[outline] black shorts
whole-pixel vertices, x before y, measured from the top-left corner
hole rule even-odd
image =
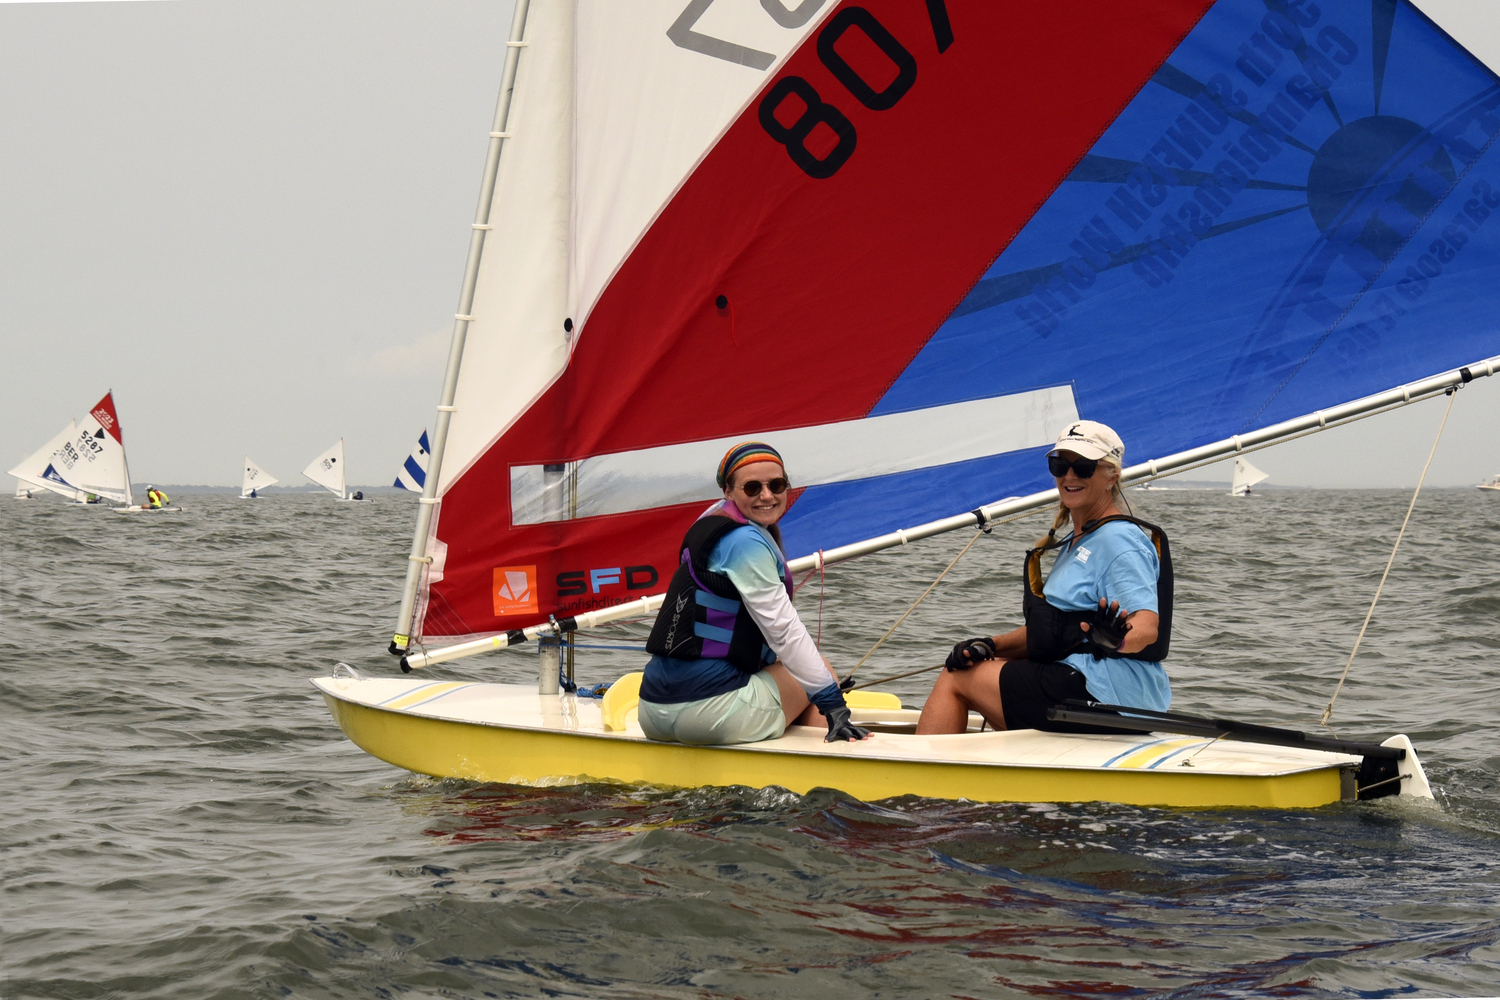
[[[1007,729],[1034,729],[1055,732],[1078,733],[1113,733],[1121,731],[1103,727],[1081,724],[1049,721],[1046,714],[1049,707],[1061,705],[1067,699],[1094,700],[1087,689],[1085,676],[1073,666],[1059,662],[1036,663],[1029,660],[1014,660],[1006,662],[1000,672],[999,687]]]

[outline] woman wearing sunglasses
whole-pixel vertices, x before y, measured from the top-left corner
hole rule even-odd
[[[1048,709],[1072,700],[1164,711],[1170,706],[1170,685],[1161,661],[1167,654],[1171,620],[1172,578],[1170,552],[1164,531],[1120,512],[1125,502],[1119,485],[1125,445],[1112,429],[1095,421],[1080,421],[1068,426],[1047,458],[1061,500],[1051,531],[1027,553],[1023,597],[1024,626],[1006,634],[973,638],[956,644],[921,713],[918,734],[963,733],[969,712],[978,712],[996,729],[1039,729],[1057,732],[1106,732],[1110,730],[1047,720]],[[1058,555],[1044,583],[1041,558],[1053,550]],[[1059,540],[1058,530],[1071,522],[1072,531]]]
[[[827,725],[827,741],[864,739],[868,732],[853,725],[836,677],[792,607],[792,586],[777,524],[787,508],[789,482],[780,454],[766,443],[751,441],[732,447],[718,466],[717,482],[725,497],[703,512],[688,531],[680,548],[681,558],[647,643],[651,657],[641,685],[638,717],[643,733],[653,740],[709,745],[752,742],[780,736],[789,724]]]

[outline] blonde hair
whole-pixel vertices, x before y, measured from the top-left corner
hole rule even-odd
[[[1115,480],[1110,489],[1110,496],[1117,507],[1126,507],[1127,503],[1120,484],[1120,478],[1123,472],[1120,461],[1110,456],[1099,459],[1099,466],[1111,468],[1115,474]],[[1058,507],[1052,525],[1047,534],[1036,542],[1036,546],[1045,546],[1055,541],[1057,531],[1071,520],[1071,512],[1059,496]]]

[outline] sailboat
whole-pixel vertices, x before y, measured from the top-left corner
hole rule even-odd
[[[111,391],[97,403],[82,422],[72,420],[48,442],[7,473],[22,483],[57,493],[77,503],[113,502],[133,503],[121,431]]]
[[[412,451],[405,461],[393,484],[395,487],[421,494],[425,486],[430,450],[427,432],[424,428]]]
[[[328,490],[342,501],[350,502],[366,500],[361,494],[352,495],[347,491],[343,439],[341,438],[316,458],[303,471],[303,475],[316,484]]]
[[[241,499],[259,499],[258,492],[278,482],[278,480],[272,477],[246,456],[243,465],[242,489],[239,495]]]
[[[14,499],[21,500],[27,500],[35,498],[32,490],[18,482],[14,495]]]
[[[711,470],[730,444],[759,437],[781,449],[798,494],[781,527],[795,573],[1056,505],[1042,457],[1063,428],[1083,417],[1114,426],[1136,459],[1123,481],[1138,484],[1450,392],[1500,369],[1494,297],[1500,270],[1500,80],[1405,0],[1329,0],[1293,10],[1255,0],[1166,0],[1142,18],[1132,4],[1097,5],[1080,21],[1049,6],[881,0],[713,5],[706,0],[517,2],[392,651],[407,671],[541,640],[538,686],[363,675],[347,666],[314,681],[345,734],[376,758],[429,775],[535,782],[571,775],[666,784],[832,785],[867,798],[906,793],[990,800],[1106,800],[1147,804],[1313,806],[1343,798],[1432,795],[1409,739],[1344,743],[1299,733],[1262,734],[1220,719],[1136,716],[1135,731],[1089,736],[1020,731],[919,738],[897,700],[855,691],[855,718],[880,730],[862,744],[826,744],[810,729],[748,746],[707,748],[650,743],[632,720],[635,677],[618,678],[600,702],[557,688],[557,643],[574,631],[656,612],[685,529],[717,494]]]
[[[1230,496],[1246,496],[1251,495],[1251,487],[1267,479],[1269,475],[1242,458],[1235,458],[1234,469],[1230,492]]]

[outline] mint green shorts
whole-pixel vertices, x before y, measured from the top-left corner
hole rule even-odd
[[[638,720],[644,735],[653,740],[698,745],[719,745],[755,742],[781,736],[787,727],[776,680],[766,671],[760,671],[752,675],[744,687],[702,700],[673,704],[659,704],[642,700],[638,704]]]

